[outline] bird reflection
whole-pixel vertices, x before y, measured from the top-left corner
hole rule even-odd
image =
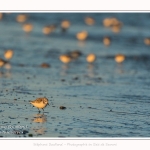
[[[4,77],[8,78],[11,77],[11,69],[12,67],[10,63],[8,62],[7,62],[2,65],[4,66],[0,66],[1,69],[2,67],[2,70],[0,72],[0,77]]]
[[[87,72],[89,77],[93,78],[95,75],[95,68],[94,64],[88,64],[87,67]]]
[[[46,132],[46,128],[44,127],[40,127],[36,129],[33,129],[36,134],[44,134]]]
[[[84,42],[86,41],[78,41],[78,43],[77,43],[79,47],[84,47],[86,43]]]
[[[61,67],[61,73],[59,73],[63,76],[67,75],[67,72],[69,68],[69,64],[63,64]]]
[[[43,123],[47,121],[46,115],[42,114],[36,114],[33,119],[33,122],[39,123]]]
[[[42,123],[42,124],[46,122],[47,122],[47,118],[45,114],[44,116],[44,112],[43,114],[35,114],[33,119],[31,120],[35,123]],[[33,128],[33,131],[37,134],[44,134],[46,132],[46,128],[42,125],[43,126],[39,126],[35,128]]]
[[[1,72],[0,70],[0,77],[10,78],[11,76],[11,72],[7,71],[8,72]]]
[[[123,68],[123,64],[121,63],[120,63],[116,65],[116,73],[119,74],[123,74],[124,72]]]

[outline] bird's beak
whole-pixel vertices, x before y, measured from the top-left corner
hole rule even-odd
[[[49,105],[50,106],[48,102],[47,105]]]

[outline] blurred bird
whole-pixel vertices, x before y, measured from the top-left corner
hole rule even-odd
[[[6,64],[8,63],[8,62],[0,58],[0,67],[2,67]]]
[[[23,30],[28,33],[32,31],[33,29],[33,25],[29,23],[27,23],[23,25]]]
[[[72,58],[71,59],[70,55],[64,54],[59,56],[60,61],[66,64],[71,62]]]
[[[96,59],[96,55],[92,53],[90,54],[88,54],[86,58],[86,61],[89,63],[93,63]]]
[[[43,34],[47,35],[51,33],[56,29],[56,25],[48,25],[44,27],[43,28],[42,30]]]
[[[111,41],[110,37],[104,37],[103,39],[103,43],[105,46],[109,46],[111,42]]]
[[[13,50],[9,49],[4,52],[4,57],[8,60],[12,58],[14,53]]]
[[[82,32],[78,32],[76,35],[76,38],[79,40],[83,41],[84,39],[85,41],[88,36],[88,32],[86,31],[80,31]]]
[[[91,25],[95,24],[95,20],[91,17],[86,17],[84,20],[84,21],[86,24],[91,26]]]
[[[68,53],[68,54],[72,59],[76,59],[83,54],[78,50],[75,50]]]
[[[27,19],[27,15],[23,14],[19,14],[16,18],[16,21],[20,23],[22,23],[26,21]]]
[[[150,45],[150,38],[146,38],[145,37],[144,42],[146,45]]]
[[[70,26],[71,24],[69,20],[63,20],[61,23],[61,27],[62,31],[66,31]]]
[[[115,61],[118,63],[122,63],[125,59],[125,55],[121,54],[117,54],[115,57]]]

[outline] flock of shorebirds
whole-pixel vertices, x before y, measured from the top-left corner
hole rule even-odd
[[[104,28],[105,27],[111,29],[112,31],[116,33],[120,32],[121,29],[123,25],[123,23],[116,18],[112,17],[110,18],[105,18],[103,21]],[[64,54],[63,54],[59,56],[59,59],[62,63],[67,64],[76,59],[81,55],[81,52],[77,50]],[[27,20],[29,16],[27,15],[29,14],[20,14],[16,17],[16,21],[20,23],[22,23],[22,29],[27,33],[28,33],[32,31],[34,26],[30,23],[26,23]],[[4,51],[4,59],[0,58],[0,68],[3,67],[10,69],[9,60],[13,57],[14,53],[15,52],[11,49],[7,49],[9,50]],[[45,97],[40,97],[42,98],[38,98],[35,100],[29,102],[40,111],[39,109],[44,109],[48,104],[49,106],[48,99]],[[42,30],[43,34],[48,35],[55,31],[55,30],[57,27],[57,26],[53,24],[49,24],[51,25],[44,26]],[[85,41],[86,40],[88,36],[88,32],[84,30],[77,33],[76,32],[76,36],[77,40],[81,41]],[[60,25],[63,32],[64,30],[64,32],[71,26],[71,22],[68,20],[63,20]],[[93,53],[91,53],[86,56],[86,61],[89,63],[91,63],[95,62],[96,58],[96,55]],[[125,59],[125,55],[123,54],[116,54],[118,55],[114,56],[114,60],[118,63],[122,63]],[[90,17],[86,17],[84,20],[84,21],[87,25],[91,26],[95,24],[95,22],[94,18]],[[103,39],[103,43],[105,46],[109,46],[111,43],[111,38],[109,37],[104,37]],[[150,45],[150,38],[146,38],[145,37],[144,42],[146,45]],[[4,14],[0,13],[0,19],[4,18],[3,17],[3,15]]]
[[[103,21],[103,23],[104,27],[109,28],[114,32],[120,32],[121,28],[123,25],[123,23],[116,18],[112,17],[110,18],[105,18]],[[16,21],[20,23],[22,23],[22,29],[27,33],[31,32],[33,29],[33,24],[29,23],[26,23],[29,17],[28,14],[20,14],[16,16]],[[59,60],[60,58],[60,61],[66,64],[69,63],[73,60],[78,58],[81,54],[81,52],[77,50],[76,50],[69,53],[60,55]],[[4,52],[4,56],[6,60],[0,58],[0,67],[5,67],[9,69],[11,67],[8,65],[9,60],[12,58],[14,52],[12,51],[14,50],[9,49]],[[55,24],[49,24],[51,25],[44,26],[42,30],[43,34],[45,34],[47,35],[53,32],[54,32],[57,27]],[[88,36],[88,32],[84,30],[82,31],[81,31],[76,34],[76,38],[80,41],[84,41],[86,40]],[[66,31],[71,25],[71,22],[68,20],[63,20],[60,24],[62,31]],[[95,22],[94,18],[90,17],[86,17],[85,16],[84,21],[87,25],[91,26],[95,24]],[[121,54],[117,54],[114,58],[117,63],[122,63],[125,59],[125,55]],[[87,55],[86,60],[89,63],[93,63],[96,59],[96,55],[92,53],[91,53]],[[106,37],[103,38],[103,43],[105,46],[109,46],[111,43],[111,38],[106,36]],[[145,38],[144,40],[145,44],[150,45],[150,38]],[[3,17],[3,13],[0,13],[0,19],[4,18]],[[45,67],[45,64],[42,64],[43,67]]]

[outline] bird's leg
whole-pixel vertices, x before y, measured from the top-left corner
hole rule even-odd
[[[38,107],[39,112],[40,114],[40,111]]]
[[[44,109],[42,107],[42,109],[44,113]]]

